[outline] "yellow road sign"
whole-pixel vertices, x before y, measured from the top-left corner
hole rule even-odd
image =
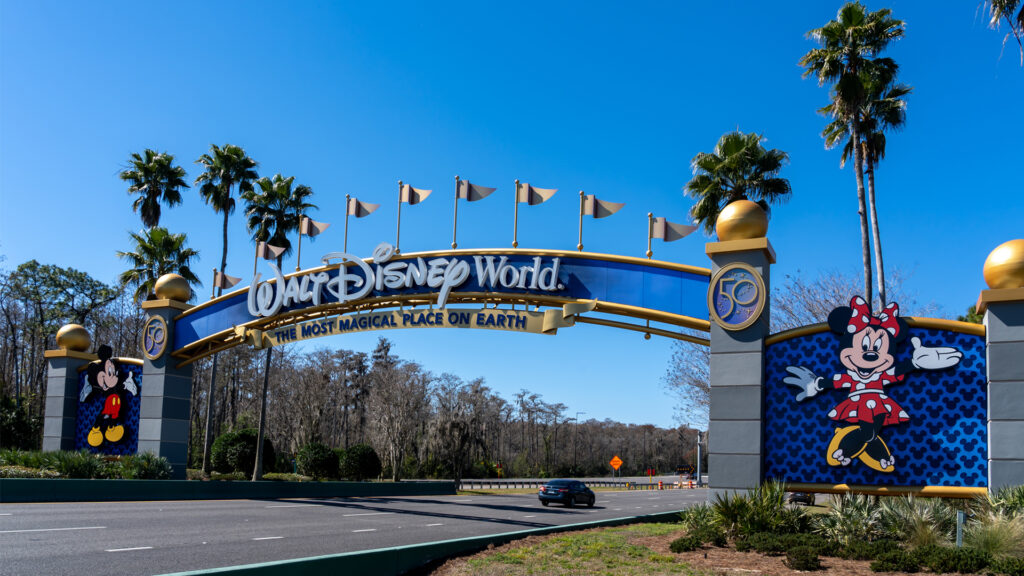
[[[617,471],[623,463],[623,462],[616,454],[609,463],[613,468],[613,469]]]

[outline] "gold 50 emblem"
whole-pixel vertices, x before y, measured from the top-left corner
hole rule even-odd
[[[753,268],[745,264],[735,263],[722,267],[711,279],[708,295],[708,305],[711,318],[721,327],[728,330],[740,330],[748,327],[756,321],[762,313],[766,299],[764,283],[759,273]]]
[[[168,333],[167,326],[163,318],[156,316],[151,316],[147,320],[143,327],[142,334],[142,348],[146,357],[151,360],[155,360],[163,354],[166,348]]]

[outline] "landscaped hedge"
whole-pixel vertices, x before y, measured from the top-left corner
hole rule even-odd
[[[149,453],[113,457],[96,454],[86,451],[54,451],[48,452],[34,451],[4,450],[0,453],[0,478],[66,478],[89,479],[169,479],[173,469],[166,460]]]
[[[251,476],[255,468],[256,450],[258,431],[254,429],[243,429],[241,430],[228,432],[216,438],[211,448],[211,463],[213,470],[222,473],[240,472]],[[273,445],[269,438],[264,438],[263,449],[263,472],[273,472],[276,461],[276,457]]]

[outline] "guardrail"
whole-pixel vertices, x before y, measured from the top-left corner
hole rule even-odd
[[[692,489],[698,487],[695,480],[685,481],[662,481],[598,480],[581,479],[590,488],[596,487],[619,488],[627,490]],[[514,489],[538,489],[549,481],[544,479],[464,479],[456,483],[457,490],[491,490]]]

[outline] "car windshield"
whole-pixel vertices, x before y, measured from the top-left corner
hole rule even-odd
[[[551,481],[546,484],[546,487],[551,487],[555,488],[564,487],[568,487],[571,483],[571,481],[565,480],[554,480],[556,481]]]

